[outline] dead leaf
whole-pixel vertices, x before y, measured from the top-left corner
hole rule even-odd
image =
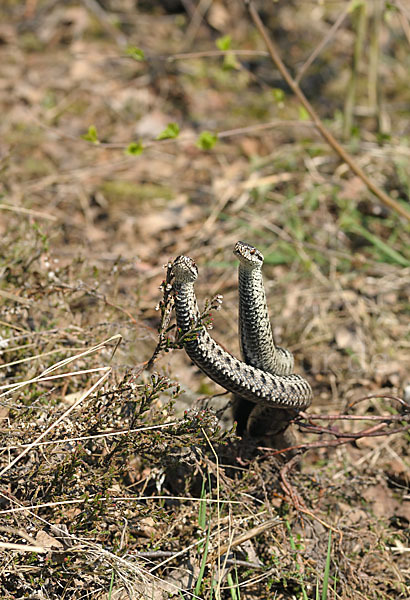
[[[372,511],[377,517],[389,519],[395,515],[400,507],[400,503],[392,497],[392,491],[383,484],[378,484],[378,485],[366,487],[363,491],[363,496],[371,506]]]
[[[157,531],[154,519],[151,517],[146,517],[139,520],[138,525],[138,529],[133,530],[133,535],[146,538],[151,538]]]
[[[38,531],[35,539],[38,544],[47,549],[62,550],[64,547],[62,543],[58,540],[54,538],[47,533],[43,530]]]
[[[167,115],[158,110],[154,110],[150,112],[145,114],[138,122],[135,127],[135,134],[143,138],[148,138],[152,139],[159,135],[173,119]]]
[[[343,199],[354,200],[361,199],[366,190],[366,187],[361,178],[357,177],[353,177],[350,179],[345,181],[343,187],[339,193],[339,197]]]
[[[221,4],[216,2],[212,2],[211,6],[208,12],[207,19],[210,25],[221,32],[225,32],[227,27],[231,20],[231,15],[225,7]]]
[[[362,338],[356,331],[343,326],[341,326],[336,329],[335,336],[335,340],[338,348],[349,351],[352,361],[358,360],[361,367],[365,368],[366,347]],[[352,362],[352,367],[355,367],[354,362]]]
[[[188,589],[192,588],[196,581],[199,573],[199,566],[193,564],[188,560],[186,560],[181,568],[173,569],[167,578],[168,585],[167,589],[171,596],[178,594],[178,589]]]

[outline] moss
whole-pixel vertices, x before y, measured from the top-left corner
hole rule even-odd
[[[52,166],[48,160],[40,157],[34,157],[30,156],[25,159],[23,163],[23,167],[25,175],[38,177],[47,175],[53,172]]]
[[[167,200],[171,200],[174,195],[170,187],[149,183],[136,183],[125,180],[109,180],[103,182],[100,188],[106,199],[110,202],[130,200],[140,202],[161,198]]]

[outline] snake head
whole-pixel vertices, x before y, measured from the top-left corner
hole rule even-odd
[[[198,269],[194,261],[189,257],[183,255],[179,255],[174,261],[172,265],[171,271],[176,283],[192,283],[197,279],[198,275]]]
[[[239,259],[242,264],[248,267],[254,268],[262,266],[264,259],[263,254],[257,249],[246,242],[238,241],[235,245],[233,252]]]

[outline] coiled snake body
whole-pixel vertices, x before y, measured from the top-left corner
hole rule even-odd
[[[213,340],[204,326],[200,322],[200,315],[193,286],[198,276],[198,270],[193,260],[186,256],[178,256],[172,264],[173,290],[177,325],[185,336],[184,347],[191,360],[207,375],[214,381],[241,398],[263,408],[267,407],[291,410],[304,410],[310,405],[312,393],[310,386],[306,380],[295,374],[278,374],[274,371],[262,370],[265,364],[263,358],[259,360],[260,368],[239,360]],[[289,352],[279,350],[279,362],[276,358],[268,368],[276,361],[283,373],[289,370]],[[243,319],[241,327],[244,337],[256,327]],[[253,361],[252,350],[242,339],[241,345],[245,350],[245,360]],[[261,356],[264,357],[264,350],[261,345]],[[269,349],[265,355],[269,357]]]

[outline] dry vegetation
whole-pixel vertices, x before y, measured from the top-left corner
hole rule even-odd
[[[410,595],[409,538],[409,414],[403,402],[410,366],[410,240],[408,220],[375,196],[320,136],[299,100],[285,85],[246,9],[239,0],[216,1],[50,0],[4,0],[0,9],[0,275],[1,421],[0,598],[117,600],[179,598],[409,599]],[[257,2],[257,7],[284,61],[324,123],[375,185],[405,212],[409,210],[410,10],[403,0]],[[180,253],[191,255],[199,265],[198,297],[202,302],[220,292],[225,296],[222,310],[215,314],[214,335],[237,356],[237,281],[233,245],[239,238],[255,244],[266,256],[264,273],[276,338],[295,353],[297,368],[312,384],[315,399],[308,415],[350,415],[350,419],[301,419],[294,427],[301,450],[299,469],[265,448],[238,440],[229,417],[229,395],[209,397],[222,391],[192,366],[182,350],[160,352],[151,372],[145,367],[157,344],[163,265]],[[175,139],[156,139],[173,122],[181,131]]]

